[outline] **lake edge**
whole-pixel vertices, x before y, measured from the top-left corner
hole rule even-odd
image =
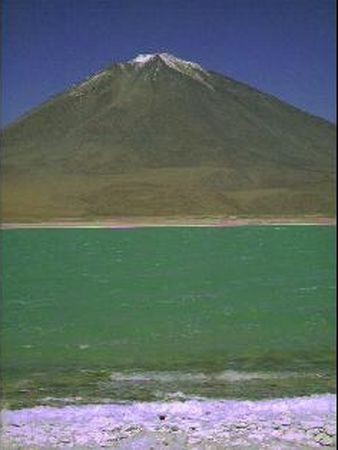
[[[4,230],[8,229],[51,228],[118,228],[167,227],[226,227],[249,226],[312,226],[316,225],[325,226],[336,226],[336,217],[310,216],[303,216],[301,217],[258,217],[254,218],[226,217],[148,217],[120,217],[111,219],[95,220],[63,219],[63,218],[47,221],[17,222],[1,222],[0,228]]]

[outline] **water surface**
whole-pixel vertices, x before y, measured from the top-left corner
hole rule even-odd
[[[334,227],[322,226],[250,226],[233,228],[144,228],[124,230],[96,229],[47,229],[7,230],[3,232],[2,364],[5,402],[12,407],[46,403],[185,398],[193,396],[225,398],[256,398],[299,395],[334,391],[334,336],[335,332]]]

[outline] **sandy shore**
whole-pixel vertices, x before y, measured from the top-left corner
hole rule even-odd
[[[252,401],[220,400],[191,400],[184,402],[177,401],[165,403],[153,402],[76,406],[67,406],[60,408],[42,406],[29,409],[2,412],[3,431],[1,441],[2,449],[33,449],[72,448],[82,449],[99,448],[150,450],[172,449],[177,450],[191,449],[201,450],[232,449],[308,449],[321,447],[335,448],[336,436],[336,396],[331,394],[306,397]]]
[[[116,228],[155,227],[166,227],[170,226],[175,227],[185,226],[194,227],[208,227],[212,226],[217,227],[231,227],[251,225],[336,225],[336,218],[310,216],[302,217],[273,217],[250,218],[228,217],[130,217],[118,217],[110,219],[87,220],[73,219],[58,219],[46,221],[14,222],[4,222],[0,225],[2,229],[48,228]]]

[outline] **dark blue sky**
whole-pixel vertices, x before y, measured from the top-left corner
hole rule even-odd
[[[206,68],[222,73],[256,87],[316,115],[335,121],[335,0],[2,0],[2,121],[4,125],[31,108],[109,63],[128,60],[140,53],[165,51],[199,63]]]

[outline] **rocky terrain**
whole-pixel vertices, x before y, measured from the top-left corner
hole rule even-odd
[[[336,448],[336,396],[327,394],[319,396],[302,397],[289,399],[276,399],[256,401],[217,400],[190,400],[186,402],[115,404],[77,406],[68,406],[57,408],[44,406],[14,411],[3,411],[2,416],[3,428],[1,448],[5,449],[96,448],[112,448],[122,450],[157,450],[170,449],[177,450],[190,449],[203,450],[232,449],[287,449]]]

